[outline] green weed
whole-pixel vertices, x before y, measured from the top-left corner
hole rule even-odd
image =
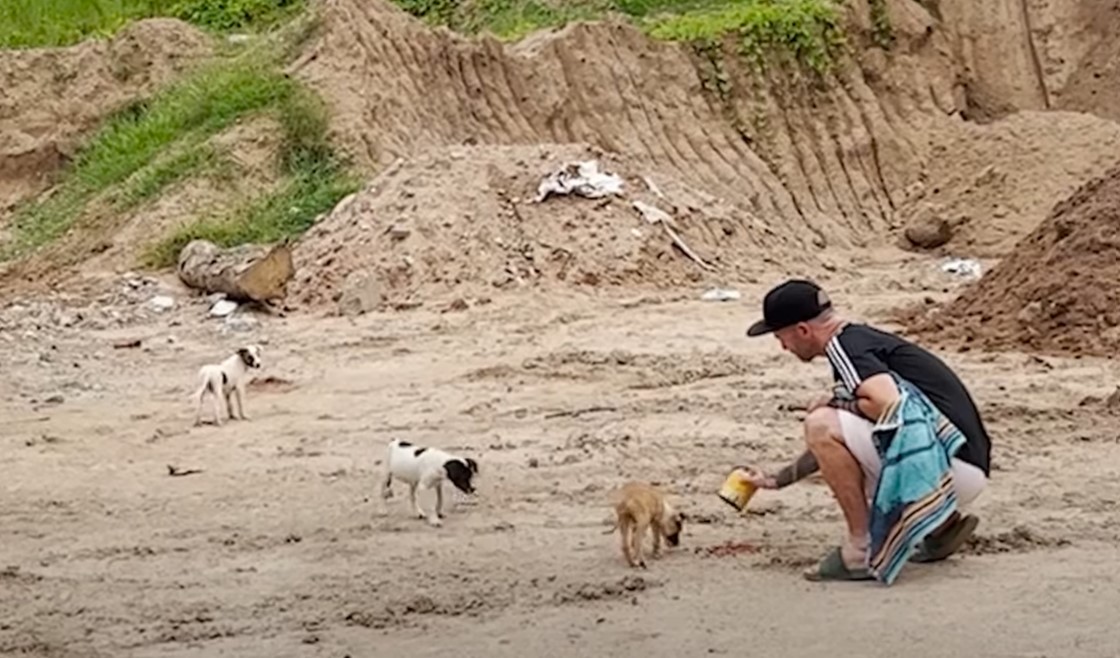
[[[77,156],[59,190],[44,201],[27,205],[17,210],[14,216],[14,240],[0,258],[8,258],[46,243],[62,235],[81,215],[87,202],[97,194],[123,182],[149,166],[158,155],[185,138],[198,142],[226,128],[239,118],[294,97],[297,84],[263,65],[223,63],[209,67],[168,88],[146,103],[135,104],[110,119]],[[187,153],[143,172],[122,197],[137,201],[155,193],[169,182],[180,179],[202,163],[205,153]]]
[[[193,239],[205,239],[221,246],[232,246],[240,244],[269,242],[300,234],[312,226],[319,215],[331,209],[339,200],[358,189],[360,183],[338,166],[300,172],[292,177],[277,190],[234,210],[229,215],[205,219],[182,227],[170,236],[152,245],[143,256],[144,264],[151,267],[163,267],[173,265],[183,247]]]
[[[431,23],[444,25],[469,34],[488,31],[507,39],[515,39],[537,29],[562,25],[575,20],[590,20],[616,13],[630,18],[654,38],[710,45],[718,44],[727,34],[739,38],[742,52],[761,64],[772,54],[786,55],[820,74],[830,68],[844,42],[836,0],[557,0],[396,0],[401,7]]]
[[[180,18],[204,28],[221,31],[267,28],[295,15],[305,7],[307,0],[3,0],[0,4],[0,48],[17,48],[70,45],[88,37],[108,37],[131,21],[158,16]]]
[[[872,23],[872,29],[871,36],[874,43],[881,48],[885,49],[889,49],[893,43],[894,39],[893,30],[890,23],[886,0],[869,0],[870,12],[870,16]]]
[[[277,103],[273,111],[281,127],[282,139],[278,155],[277,165],[284,178],[276,189],[226,214],[202,219],[186,225],[149,247],[143,257],[144,264],[153,267],[171,266],[176,262],[179,252],[190,240],[199,238],[209,240],[221,246],[230,246],[250,242],[272,242],[286,237],[299,235],[310,227],[319,215],[329,210],[342,198],[358,189],[360,182],[348,172],[346,165],[338,160],[327,137],[328,121],[325,107],[318,97],[303,87],[294,86]]]
[[[735,35],[739,42],[741,52],[762,66],[772,54],[784,55],[818,73],[823,73],[831,68],[845,43],[837,6],[830,0],[752,0],[684,14],[661,17],[647,23],[644,28],[655,38],[712,45],[718,43],[727,35]]]
[[[119,210],[128,210],[157,195],[173,183],[195,176],[204,171],[221,165],[220,155],[210,145],[193,145],[169,157],[155,162],[140,171],[130,179],[121,191],[114,195],[114,206]]]
[[[289,18],[299,12],[305,4],[305,0],[179,0],[171,8],[171,15],[204,27],[224,31],[254,27],[269,27]]]

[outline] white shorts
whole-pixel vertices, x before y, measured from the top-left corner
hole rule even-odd
[[[864,477],[865,496],[869,502],[873,499],[881,467],[881,462],[872,438],[873,423],[859,416],[843,410],[837,410],[845,444],[848,449],[860,464]],[[985,488],[988,480],[981,469],[954,456],[950,461],[959,508],[966,509]]]

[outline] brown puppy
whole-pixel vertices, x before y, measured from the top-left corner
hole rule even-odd
[[[604,534],[610,534],[617,529],[621,529],[621,546],[623,554],[629,566],[647,568],[642,552],[642,545],[647,529],[653,534],[652,558],[660,557],[662,536],[672,546],[678,546],[685,516],[668,503],[657,489],[645,482],[628,482],[612,496],[616,518],[614,526]]]

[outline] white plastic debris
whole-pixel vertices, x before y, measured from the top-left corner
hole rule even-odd
[[[701,296],[702,301],[727,301],[738,300],[741,298],[741,294],[738,290],[718,288],[713,288],[704,292]]]
[[[654,206],[635,199],[632,203],[633,207],[637,210],[648,223],[655,224],[660,222],[665,224],[671,226],[673,222],[672,217],[666,212]]]
[[[601,198],[612,194],[617,195],[622,194],[623,180],[617,175],[600,171],[598,160],[592,160],[568,164],[542,180],[538,187],[538,193],[534,201],[540,203],[553,194],[560,195],[574,194],[590,199]]]
[[[159,295],[152,298],[149,303],[156,311],[164,311],[169,310],[174,307],[175,303],[174,299],[172,297],[164,295]]]
[[[942,265],[942,270],[948,273],[971,279],[979,278],[982,274],[982,268],[979,262],[972,259],[952,259]]]
[[[213,317],[224,317],[229,315],[235,311],[239,306],[236,302],[226,299],[221,299],[214,303],[210,309],[209,314]]]

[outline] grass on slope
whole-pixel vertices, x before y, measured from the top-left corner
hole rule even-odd
[[[571,21],[601,18],[609,14],[620,14],[634,22],[654,38],[710,45],[731,34],[738,38],[743,53],[762,63],[769,53],[782,53],[818,72],[828,70],[844,42],[840,21],[838,0],[394,0],[406,10],[432,24],[441,24],[469,34],[489,31],[504,39],[517,39],[534,30],[559,26]]]
[[[284,176],[278,188],[226,213],[200,219],[180,228],[171,235],[153,244],[144,255],[144,264],[159,267],[173,264],[182,248],[194,238],[206,239],[222,246],[231,246],[252,242],[269,242],[300,234],[312,226],[319,215],[329,210],[342,198],[358,189],[359,182],[336,157],[327,139],[327,120],[325,110],[317,97],[303,87],[293,87],[290,94],[284,97],[275,109],[284,133],[278,161]]]
[[[180,247],[192,237],[205,237],[226,246],[252,240],[273,240],[301,232],[343,196],[357,188],[327,140],[327,118],[319,97],[280,72],[278,55],[261,50],[233,60],[220,60],[161,91],[145,102],[138,103],[108,120],[84,147],[50,195],[16,209],[12,223],[12,238],[0,253],[0,261],[18,257],[56,239],[88,217],[94,200],[108,200],[110,212],[120,213],[162,193],[170,184],[226,166],[222,156],[206,141],[243,118],[265,113],[273,115],[282,127],[281,145],[276,164],[282,177],[279,186],[243,208],[233,208],[227,217],[212,217],[181,229],[178,233],[154,246],[145,257],[148,264],[160,266],[173,263]]]
[[[227,30],[269,27],[293,16],[304,8],[307,0],[0,0],[0,48],[15,48],[70,45],[87,37],[111,35],[130,21],[153,17],[176,17],[212,30]]]

